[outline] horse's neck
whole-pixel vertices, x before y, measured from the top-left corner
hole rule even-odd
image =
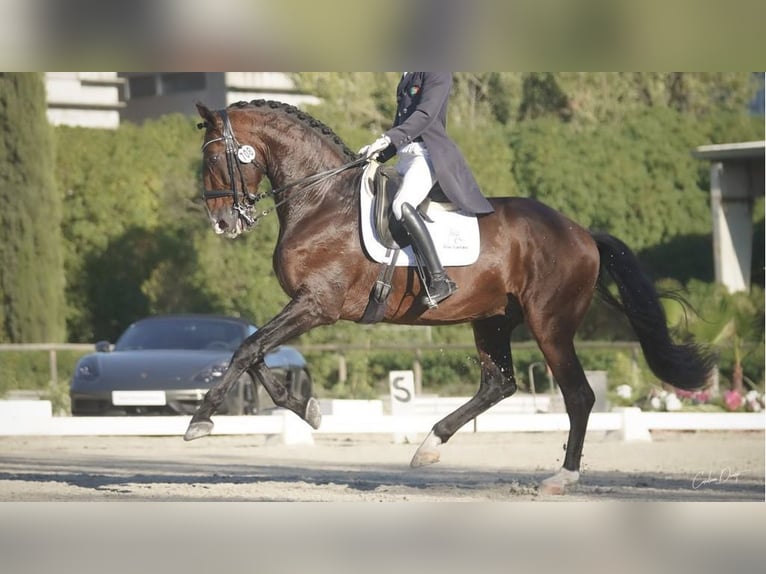
[[[361,174],[358,170],[350,170],[331,176],[315,185],[298,185],[286,195],[279,194],[274,199],[276,203],[281,228],[291,227],[308,229],[306,222],[321,221],[327,223],[327,217],[331,218],[334,225],[340,225],[344,221],[349,218],[356,222],[358,218],[359,200],[358,188],[360,184]],[[309,176],[316,175],[312,172]],[[312,224],[311,229],[315,229]]]
[[[269,171],[269,175],[273,188],[280,188],[313,175],[319,172],[339,166],[343,163],[342,154],[334,150],[308,127],[304,127],[296,133],[295,126],[290,123],[286,124],[285,121],[265,122],[261,126],[261,133],[256,135],[265,144]]]
[[[279,191],[274,201],[279,204],[278,211],[282,221],[313,215],[317,210],[330,209],[338,202],[342,202],[346,191],[344,184],[348,180],[346,173],[331,176],[326,179],[311,183],[313,177],[324,172],[340,167],[348,160],[336,150],[326,148],[327,144],[313,137],[298,140],[277,129],[270,139],[268,150],[278,149],[287,151],[279,156],[269,151],[269,177],[273,189]]]
[[[285,189],[287,193],[293,191],[295,184],[307,178],[328,168],[325,163],[317,159],[314,154],[304,151],[306,150],[297,151],[291,150],[284,155],[277,157],[273,155],[269,158],[269,176],[273,189]]]

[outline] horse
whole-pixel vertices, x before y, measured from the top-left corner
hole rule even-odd
[[[382,322],[412,325],[471,324],[480,365],[480,380],[474,397],[436,423],[412,457],[412,468],[438,462],[443,445],[465,424],[517,390],[512,361],[511,333],[525,322],[561,390],[570,425],[562,468],[542,482],[543,491],[560,494],[577,481],[588,420],[595,398],[573,344],[575,335],[595,295],[625,314],[635,333],[651,371],[661,380],[682,390],[701,388],[711,372],[714,357],[703,347],[692,342],[673,342],[656,288],[629,247],[611,234],[591,232],[538,200],[522,197],[490,197],[494,212],[479,217],[480,253],[474,264],[448,269],[459,290],[433,309],[419,301],[423,288],[413,267],[395,267]],[[202,147],[204,202],[214,233],[233,238],[255,226],[260,216],[276,210],[280,230],[272,262],[280,286],[290,299],[284,308],[238,347],[223,377],[209,390],[191,420],[184,438],[190,441],[210,434],[214,425],[211,418],[230,388],[245,371],[253,372],[277,405],[292,411],[316,429],[322,417],[315,397],[295,398],[265,367],[264,356],[278,346],[315,328],[342,320],[360,322],[381,267],[367,256],[360,239],[359,188],[365,159],[349,149],[331,128],[295,107],[278,102],[259,100],[235,103],[217,112],[197,103],[204,136]],[[255,203],[271,194],[275,206],[254,216]],[[271,182],[271,192],[254,193],[264,177]],[[617,297],[608,290],[608,278],[617,283]]]

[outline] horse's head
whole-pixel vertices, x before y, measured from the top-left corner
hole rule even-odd
[[[255,193],[261,180],[266,173],[266,167],[257,161],[255,148],[234,136],[244,137],[247,133],[244,129],[235,127],[237,118],[231,118],[226,109],[215,112],[198,103],[197,109],[204,122],[198,125],[206,130],[202,147],[203,157],[203,198],[214,232],[234,238],[255,224],[253,210],[258,197]]]

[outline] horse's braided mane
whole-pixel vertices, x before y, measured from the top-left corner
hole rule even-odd
[[[316,119],[306,112],[301,110],[294,106],[286,103],[270,100],[259,99],[248,102],[242,101],[231,104],[229,107],[244,108],[251,107],[262,108],[267,107],[273,110],[282,112],[293,117],[314,131],[319,133],[322,137],[337,147],[350,159],[355,159],[357,156],[329,126]]]

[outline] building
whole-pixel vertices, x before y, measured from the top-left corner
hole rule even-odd
[[[221,108],[238,101],[247,101],[255,99],[273,99],[297,106],[318,103],[319,98],[298,92],[287,74],[275,72],[120,72],[119,76],[125,81],[125,106],[121,113],[121,120],[139,123],[146,119],[169,113],[196,114],[195,103],[200,102],[213,109]]]
[[[44,76],[47,94],[47,114],[50,124],[115,129],[120,124],[120,113],[126,106],[121,97],[121,88],[125,81],[116,72],[46,72]]]
[[[713,241],[715,276],[716,282],[724,285],[731,292],[747,291],[750,287],[751,277],[753,233],[753,205],[756,197],[764,195],[766,140],[701,146],[692,151],[693,156],[711,163],[711,184],[710,195],[713,226]]]
[[[48,103],[48,118],[51,124],[114,129],[124,120],[137,123],[169,113],[195,114],[195,102],[201,102],[212,108],[222,108],[237,101],[263,98],[276,100],[299,106],[318,103],[319,99],[311,95],[298,92],[287,74],[275,72],[45,72]]]

